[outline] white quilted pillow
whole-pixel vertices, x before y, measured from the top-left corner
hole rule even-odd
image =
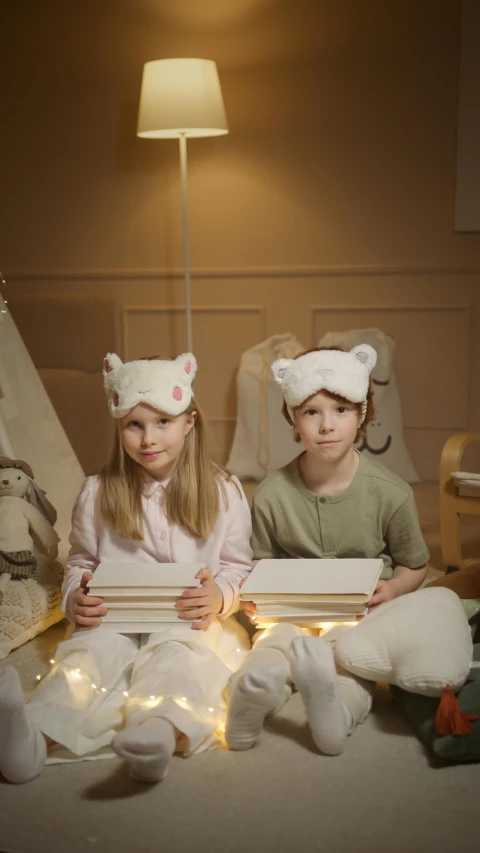
[[[448,683],[454,692],[459,690],[467,679],[472,659],[472,643],[470,627],[459,597],[447,588],[433,587],[419,590],[399,597],[380,606],[367,616],[353,629],[342,633],[336,643],[335,650],[336,659],[345,669],[360,677],[370,680],[383,682],[398,686],[410,692],[432,696],[440,696]]]

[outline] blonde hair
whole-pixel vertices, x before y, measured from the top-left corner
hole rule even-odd
[[[175,468],[166,488],[166,516],[169,523],[178,525],[194,538],[208,538],[218,517],[221,496],[227,509],[228,505],[225,483],[231,479],[229,474],[210,460],[204,419],[194,397],[185,412],[186,416],[196,411],[195,423],[187,435]],[[97,499],[100,516],[117,534],[127,539],[143,540],[143,524],[142,497],[145,486],[145,474],[143,468],[125,452],[121,438],[121,424],[115,420],[110,450],[106,461],[99,474],[100,486]]]
[[[373,391],[372,380],[370,376],[366,400],[366,410],[365,417],[362,424],[358,428],[354,443],[356,443],[361,439],[366,438],[366,427],[375,417],[375,411],[373,399]],[[288,410],[287,405],[284,400],[282,408],[282,413],[288,423],[294,430],[294,439],[297,443],[301,441],[300,436],[296,430],[295,425]],[[312,352],[331,350],[335,351],[348,352],[348,350],[338,346],[332,346],[330,347],[320,347],[312,348],[298,354],[295,359]],[[341,404],[345,404],[352,405],[352,402],[341,396],[330,392],[323,389],[323,392],[330,398]],[[353,403],[360,418],[362,414],[362,403]],[[296,406],[294,411],[300,407]]]

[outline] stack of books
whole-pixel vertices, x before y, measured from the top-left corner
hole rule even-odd
[[[315,626],[323,622],[346,622],[355,621],[367,613],[367,604],[373,595],[383,567],[383,561],[378,559],[265,559],[259,561],[247,579],[239,594],[242,601],[254,601],[257,609],[256,620],[259,627],[283,621]]]
[[[195,577],[199,570],[206,567],[201,563],[167,563],[147,564],[105,563],[98,564],[88,588],[88,593],[93,596],[102,597],[109,613],[102,618],[100,628],[111,630],[121,633],[150,633],[156,631],[165,623],[179,622],[179,616],[175,604],[186,588],[199,588],[200,583]]]
[[[452,472],[451,475],[460,496],[479,498],[480,496],[480,474],[472,472]]]

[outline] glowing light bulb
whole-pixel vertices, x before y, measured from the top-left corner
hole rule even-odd
[[[92,683],[92,689],[95,689],[96,691],[97,687],[96,685]]]
[[[40,681],[41,680],[41,676],[39,673],[36,677],[36,680]]]
[[[101,690],[103,692],[107,692],[107,689],[104,687],[102,687]]]
[[[49,663],[53,665],[54,663],[55,665],[55,661],[54,659],[50,659]]]
[[[129,696],[128,691],[123,691],[123,695],[127,697]]]

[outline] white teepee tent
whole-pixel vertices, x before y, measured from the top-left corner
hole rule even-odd
[[[68,551],[68,540],[73,506],[84,479],[84,474],[13,320],[11,313],[0,313],[0,454],[22,459],[30,464],[34,472],[36,482],[47,494],[58,513],[56,528],[61,540],[59,547],[59,557],[63,559]],[[0,309],[6,310],[0,294]]]

